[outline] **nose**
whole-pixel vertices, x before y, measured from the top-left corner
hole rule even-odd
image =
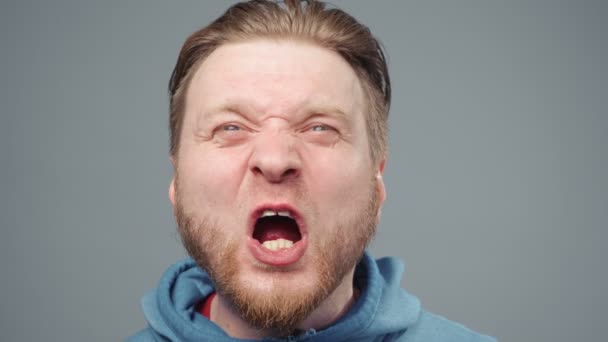
[[[251,155],[249,168],[255,174],[264,177],[269,183],[281,183],[295,178],[299,176],[301,165],[301,161],[296,149],[296,144],[295,137],[286,132],[267,132],[261,134],[256,139],[253,153]]]

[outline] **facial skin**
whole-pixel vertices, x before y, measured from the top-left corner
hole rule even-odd
[[[179,151],[173,158],[175,173],[169,189],[169,197],[174,207],[180,233],[188,251],[216,282],[218,295],[213,303],[211,319],[233,337],[250,338],[289,334],[295,329],[323,328],[339,318],[354,300],[352,282],[354,267],[373,234],[385,193],[382,177],[384,160],[372,162],[365,120],[366,101],[360,82],[353,70],[338,54],[309,43],[284,40],[252,40],[222,45],[204,61],[196,72],[189,87]],[[251,248],[251,217],[254,210],[267,205],[286,205],[298,212],[306,248],[297,260],[286,265],[270,265],[256,257]]]

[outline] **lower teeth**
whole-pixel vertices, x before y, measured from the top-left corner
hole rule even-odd
[[[284,249],[289,248],[293,246],[293,242],[285,239],[279,238],[280,239],[266,241],[262,244],[264,247],[270,250],[275,251],[280,249]]]

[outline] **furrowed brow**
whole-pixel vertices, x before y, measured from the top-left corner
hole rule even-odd
[[[338,120],[347,122],[351,120],[351,116],[341,109],[336,107],[313,107],[305,111],[309,114],[307,115],[309,118],[320,117],[327,117],[334,118]]]
[[[199,115],[199,119],[209,120],[221,115],[236,115],[241,116],[247,119],[253,119],[252,115],[256,113],[255,106],[239,102],[227,102],[217,106],[201,111]],[[347,114],[347,112],[340,108],[335,106],[314,105],[310,106],[303,103],[299,116],[303,114],[308,118],[316,116],[323,116],[332,117],[342,121],[350,121],[352,114]]]
[[[206,110],[201,110],[200,117],[204,117],[205,119],[209,119],[220,115],[231,114],[246,116],[246,114],[251,109],[246,106],[241,105],[232,103],[223,104]]]

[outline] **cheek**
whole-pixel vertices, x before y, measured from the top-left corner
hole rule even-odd
[[[369,182],[372,177],[368,160],[364,156],[350,152],[351,153],[339,153],[323,155],[318,154],[314,157],[310,158],[306,164],[309,165],[309,185],[312,190],[310,194],[317,194],[317,201],[334,210],[344,207],[346,201],[357,201],[364,197],[368,197]]]
[[[194,203],[209,206],[234,201],[237,195],[240,184],[246,165],[245,159],[237,154],[216,150],[216,151],[189,155],[179,162],[178,179],[180,187],[181,196]]]

